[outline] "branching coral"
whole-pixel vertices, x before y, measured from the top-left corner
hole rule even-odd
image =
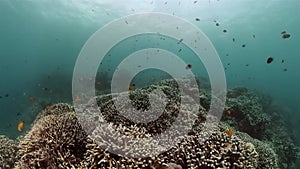
[[[193,104],[181,104],[177,86],[172,80],[165,80],[157,84],[144,89],[140,89],[130,92],[130,101],[134,107],[141,110],[145,110],[149,109],[149,99],[146,95],[155,89],[161,89],[167,97],[167,104],[164,111],[157,120],[147,123],[140,123],[136,124],[123,116],[117,111],[113,102],[112,94],[99,96],[88,103],[92,105],[84,105],[78,108],[84,113],[82,114],[75,113],[73,108],[69,105],[63,104],[54,105],[51,109],[44,111],[35,122],[31,129],[21,141],[19,145],[21,158],[17,164],[17,168],[101,168],[137,168],[166,169],[195,168],[199,169],[220,168],[250,168],[276,168],[277,164],[277,159],[274,151],[264,143],[246,136],[234,133],[229,137],[222,126],[216,127],[212,130],[210,130],[211,134],[207,139],[203,139],[209,134],[201,123],[206,119],[207,115],[206,111],[209,105],[207,93],[203,94],[203,89],[200,100],[201,106],[197,107]],[[175,144],[169,149],[160,144],[162,143],[151,138],[162,133],[170,127],[175,125],[173,123],[178,115],[179,107],[183,110],[184,114],[191,112],[197,112],[198,117],[197,122],[192,125],[193,129],[188,133],[185,133],[180,141]],[[239,124],[242,125],[235,127],[249,126],[254,127],[270,120],[267,118],[261,119],[255,114],[245,115],[251,111],[263,111],[257,102],[249,102],[246,96],[235,98],[233,96],[247,94],[247,90],[241,89],[233,93],[229,101],[230,108],[237,108],[233,110],[233,117],[240,117],[234,114],[236,110],[243,113],[241,119],[254,121]],[[189,99],[194,99],[196,96],[192,88],[188,88],[185,92],[194,94]],[[142,144],[138,144],[133,140],[137,138],[142,139]],[[121,98],[122,103],[130,103],[126,98]],[[131,115],[129,110],[125,109],[123,113]],[[182,81],[186,84],[190,81]],[[254,131],[254,133],[260,133],[260,131]],[[133,158],[131,153],[135,153]],[[244,103],[240,103],[241,99]],[[86,137],[88,133],[90,137]],[[124,154],[129,156],[121,156]],[[179,128],[184,128],[179,125]]]
[[[30,131],[21,141],[19,145],[20,150],[19,151],[21,157],[17,165],[17,168],[64,168],[73,166],[77,166],[80,162],[83,155],[85,153],[86,135],[78,122],[76,116],[74,112],[68,113],[48,115],[41,118],[35,123]]]
[[[0,135],[0,168],[3,169],[8,169],[13,168],[14,164],[17,160],[18,159],[17,148],[17,143],[14,141],[6,137],[7,136]]]

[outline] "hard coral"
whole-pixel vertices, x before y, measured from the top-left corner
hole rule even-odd
[[[278,169],[278,157],[277,155],[272,148],[271,144],[253,138],[248,135],[248,134],[240,132],[237,131],[236,134],[240,138],[243,140],[243,141],[252,143],[254,145],[259,156],[258,159],[258,164],[257,169],[263,169],[267,168]]]
[[[7,136],[0,135],[0,168],[3,169],[8,169],[13,168],[14,164],[17,160],[18,159],[17,152],[17,143],[14,141],[6,137]]]
[[[41,118],[48,115],[58,115],[62,114],[66,112],[73,112],[74,110],[74,108],[68,104],[64,103],[60,103],[56,104],[53,105],[49,106],[48,106],[39,114],[38,115],[35,121],[36,121]]]
[[[215,131],[208,140],[202,142],[198,141],[204,136],[199,134],[187,136],[184,140],[175,147],[169,151],[160,155],[165,163],[172,162],[180,165],[184,168],[197,168],[201,169],[212,168],[256,168],[257,164],[258,155],[253,145],[250,143],[243,142],[243,141],[236,137],[229,138],[224,132]]]
[[[85,153],[86,135],[79,124],[77,120],[76,116],[74,112],[69,112],[62,114],[54,114],[45,116],[36,121],[31,130],[25,136],[21,141],[19,145],[19,151],[21,157],[17,165],[17,168],[60,168],[65,168],[74,166],[78,166],[84,153]]]
[[[140,144],[133,142],[133,138],[151,138],[146,132],[146,128],[140,128],[136,126],[130,126],[128,127],[120,125],[115,127],[111,122],[109,124],[98,126],[96,130],[92,134],[93,141],[90,141],[87,145],[88,150],[82,163],[82,166],[89,168],[137,168],[149,168],[161,165],[157,157],[149,155],[149,157],[140,157],[151,153],[146,151],[150,149],[154,150],[159,149],[159,145],[156,141],[151,142],[151,139],[143,144]],[[131,156],[135,156],[137,158],[132,158]]]
[[[235,133],[230,138],[225,132],[224,128],[220,127],[215,127],[210,136],[205,129],[204,131],[201,123],[207,118],[206,107],[209,102],[200,100],[201,106],[197,107],[196,105],[187,103],[181,105],[178,93],[178,87],[174,80],[165,80],[157,84],[152,85],[148,88],[131,91],[130,100],[126,98],[121,98],[122,103],[126,104],[131,102],[134,107],[146,111],[149,107],[149,98],[147,98],[147,94],[156,89],[161,89],[167,97],[167,104],[164,111],[157,120],[147,123],[135,123],[127,119],[114,108],[112,94],[105,95],[95,98],[91,105],[84,105],[78,108],[83,114],[75,113],[71,106],[63,104],[56,105],[52,108],[42,113],[35,122],[30,132],[24,137],[19,146],[21,157],[16,168],[113,168],[148,168],[155,169],[195,168],[199,169],[220,168],[275,168],[276,164],[276,159],[272,149],[265,149],[264,144],[248,139]],[[187,114],[196,110],[199,123],[194,123],[192,131],[182,136],[183,139],[175,144],[169,149],[161,145],[161,142],[156,142],[152,137],[162,133],[172,125],[178,114],[179,106]],[[254,127],[266,121],[258,119],[253,119],[257,114],[246,115],[250,110],[261,111],[261,107],[257,106],[255,102],[247,102],[247,98],[242,96],[238,98],[229,98],[230,106],[236,106],[232,113],[235,118],[235,109],[245,114],[241,119],[248,120],[254,120],[237,127],[243,127],[243,125]],[[135,144],[134,139],[136,138],[145,139],[144,144]],[[194,89],[187,87],[185,92],[195,94]],[[79,124],[79,120],[85,130],[91,137],[87,137]],[[244,90],[240,90],[233,95],[248,93]],[[130,110],[125,109],[123,113],[130,116]],[[200,93],[201,97],[208,98],[207,96]],[[191,95],[189,99],[194,99],[195,95]],[[185,85],[190,81],[182,81]],[[178,128],[183,128],[178,124]],[[208,139],[202,139],[208,136]],[[121,156],[124,154],[130,156]],[[270,161],[264,160],[270,158]],[[245,108],[244,103],[247,103]]]

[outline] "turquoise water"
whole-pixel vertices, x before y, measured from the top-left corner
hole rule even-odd
[[[100,28],[112,21],[126,15],[144,12],[161,12],[177,16],[185,19],[201,29],[207,36],[215,47],[225,68],[226,78],[228,87],[243,86],[270,95],[273,99],[274,104],[279,105],[283,115],[289,126],[289,130],[292,134],[296,143],[300,146],[300,110],[299,106],[300,94],[299,90],[300,82],[299,69],[300,19],[298,13],[300,9],[300,1],[296,0],[281,1],[277,0],[267,0],[263,1],[249,0],[234,1],[230,0],[172,1],[139,0],[119,1],[115,0],[67,1],[62,0],[48,1],[44,0],[38,1],[27,0],[23,1],[13,0],[0,0],[0,7],[1,34],[0,47],[0,72],[1,76],[0,91],[0,133],[12,138],[16,138],[30,128],[30,124],[35,118],[37,112],[46,106],[59,102],[72,102],[72,74],[76,60],[81,49],[90,36]],[[162,37],[158,35],[150,37],[145,36],[129,38],[125,44],[121,44],[111,51],[118,58],[111,58],[107,55],[102,72],[106,72],[108,77],[110,77],[121,58],[144,46],[165,48],[177,54],[185,61],[194,63],[193,69],[197,75],[207,76],[203,65],[193,60],[192,52],[182,45],[183,52],[178,52],[178,49],[167,45],[172,39],[165,37],[166,41],[157,45],[156,42]],[[160,77],[159,72],[142,72],[139,78],[144,79],[140,86],[151,82],[148,77]],[[22,119],[25,123],[25,127],[21,133],[17,131],[17,125]],[[140,40],[136,48],[128,48],[127,46],[134,43],[136,39]],[[292,36],[286,39],[281,38],[283,30]],[[270,65],[266,62],[269,57],[273,57],[274,61]],[[109,86],[109,81],[105,81],[106,86]],[[30,101],[30,97],[38,99]]]

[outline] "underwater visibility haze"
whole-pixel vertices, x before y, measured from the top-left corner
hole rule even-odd
[[[0,0],[0,79],[0,168],[175,168],[256,168],[260,169],[277,168],[300,169],[300,93],[299,89],[300,83],[299,67],[300,63],[300,0],[292,0],[126,0]],[[97,56],[104,52],[103,58],[99,64],[92,59],[92,55]],[[206,125],[205,121],[211,118],[219,123],[215,126]],[[223,106],[210,111],[210,106],[215,103]],[[169,137],[157,137],[170,129]],[[116,40],[112,48],[105,48]],[[181,118],[182,122],[176,123],[177,116]],[[80,83],[81,90],[73,83]],[[95,73],[86,73],[93,69]],[[182,124],[190,124],[189,128]],[[179,130],[182,138],[175,130]]]

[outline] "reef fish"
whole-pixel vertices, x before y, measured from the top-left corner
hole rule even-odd
[[[30,97],[29,100],[29,101],[33,102],[31,101],[34,101],[38,99],[35,97]]]
[[[128,90],[134,90],[134,86],[128,86]]]
[[[185,67],[186,70],[187,68],[187,70],[192,68],[192,66],[193,65],[189,64]]]
[[[271,63],[271,61],[272,63],[274,59],[271,57],[270,56],[267,60],[267,64]]]
[[[82,100],[78,97],[76,97],[74,101],[77,103],[80,103],[81,101]]]
[[[233,134],[233,130],[232,129],[228,129],[225,131],[229,138],[231,138]]]
[[[229,114],[229,117],[232,113],[231,110],[228,109],[226,112],[228,116]]]
[[[282,38],[285,39],[290,38],[291,35],[287,33],[283,34],[282,33]]]
[[[21,132],[24,126],[24,121],[20,121],[18,124],[18,131]]]
[[[44,108],[47,110],[48,110],[48,111],[53,109],[53,107],[48,105]]]

